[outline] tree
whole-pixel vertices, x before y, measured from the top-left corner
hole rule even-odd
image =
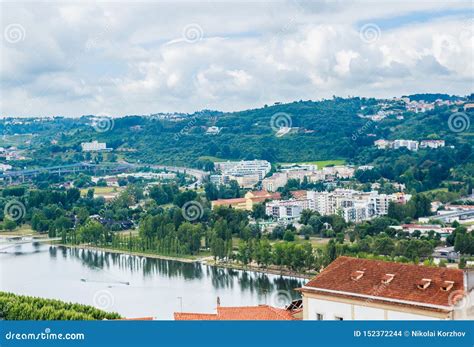
[[[292,232],[288,230],[287,229],[284,233],[283,238],[284,241],[290,242],[295,240],[295,234]]]
[[[263,203],[259,203],[253,205],[252,217],[255,219],[264,219],[267,217],[265,209],[265,205]]]

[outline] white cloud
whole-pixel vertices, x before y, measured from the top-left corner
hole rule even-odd
[[[176,111],[190,112],[204,108],[231,110],[259,107],[266,103],[351,95],[386,97],[415,92],[440,92],[466,94],[472,91],[474,37],[472,28],[466,18],[473,16],[469,2],[346,2],[304,2],[290,1],[278,3],[197,2],[172,4],[168,3],[30,4],[2,3],[1,30],[13,23],[21,24],[25,31],[25,39],[15,44],[2,39],[1,81],[2,115],[79,115],[103,112],[118,115]],[[362,41],[359,30],[363,23],[373,23],[380,26],[380,36],[373,42]],[[190,24],[196,25],[201,36],[195,42],[184,36],[183,31]]]

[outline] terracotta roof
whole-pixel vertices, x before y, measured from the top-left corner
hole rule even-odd
[[[174,313],[175,320],[298,320],[293,315],[297,312],[291,311],[266,305],[260,305],[258,306],[226,307],[218,307],[216,314],[183,313]]]
[[[247,199],[243,198],[234,198],[232,199],[219,199],[211,202],[215,205],[223,205],[232,204],[245,203]]]
[[[458,297],[453,292],[461,293],[463,289],[463,271],[457,269],[430,267],[408,264],[356,258],[340,256],[318,275],[304,286],[301,290],[311,292],[312,288],[324,291],[334,291],[348,295],[376,297],[381,300],[399,300],[416,304],[423,304],[449,307],[453,305],[453,297]],[[453,287],[449,291],[445,291],[440,288],[445,281],[454,281]],[[430,285],[421,290],[417,285],[424,279],[431,279]],[[381,283],[387,274],[394,274],[393,279],[387,284]],[[359,278],[352,276],[357,271],[363,271],[363,275]]]
[[[307,199],[307,191],[305,190],[295,190],[297,191],[292,191],[291,193],[294,198],[297,199],[301,200],[302,199]]]
[[[265,190],[260,190],[262,191],[251,191],[250,193],[255,197],[261,197],[268,196],[272,195],[272,194]]]

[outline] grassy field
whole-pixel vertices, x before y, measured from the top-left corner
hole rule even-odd
[[[92,187],[93,190],[94,188],[94,193],[97,195],[101,195],[113,193],[122,191],[124,189],[120,187]],[[81,196],[85,196],[90,188],[83,188],[85,189],[81,189]]]
[[[229,159],[224,159],[216,157],[210,156],[202,156],[197,159],[202,160],[208,160],[214,162],[223,162],[228,160]]]
[[[25,236],[35,234],[37,234],[36,231],[32,230],[30,225],[24,224],[12,231],[2,230],[0,228],[0,236]]]
[[[276,163],[281,165],[286,164],[308,164],[317,165],[319,169],[331,165],[343,165],[347,162],[343,159],[333,159],[335,160],[314,161],[301,162],[291,163]],[[211,156],[202,156],[198,158],[200,159],[198,160],[209,160],[215,162],[223,162],[229,160]]]
[[[277,163],[281,165],[288,164],[308,164],[317,165],[318,167],[318,169],[331,165],[343,165],[347,162],[343,159],[335,159],[335,160],[315,161],[304,162],[290,163]]]

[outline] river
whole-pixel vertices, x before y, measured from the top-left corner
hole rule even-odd
[[[37,243],[26,243],[5,248],[5,239],[2,244],[0,256],[0,290],[91,305],[109,311],[115,311],[128,318],[152,316],[157,319],[173,319],[173,312],[193,312],[214,313],[218,296],[222,306],[237,306],[267,304],[281,307],[300,295],[292,289],[301,287],[305,280],[281,276],[213,267],[199,263],[187,263],[171,260],[157,259],[91,250],[68,248]]]

